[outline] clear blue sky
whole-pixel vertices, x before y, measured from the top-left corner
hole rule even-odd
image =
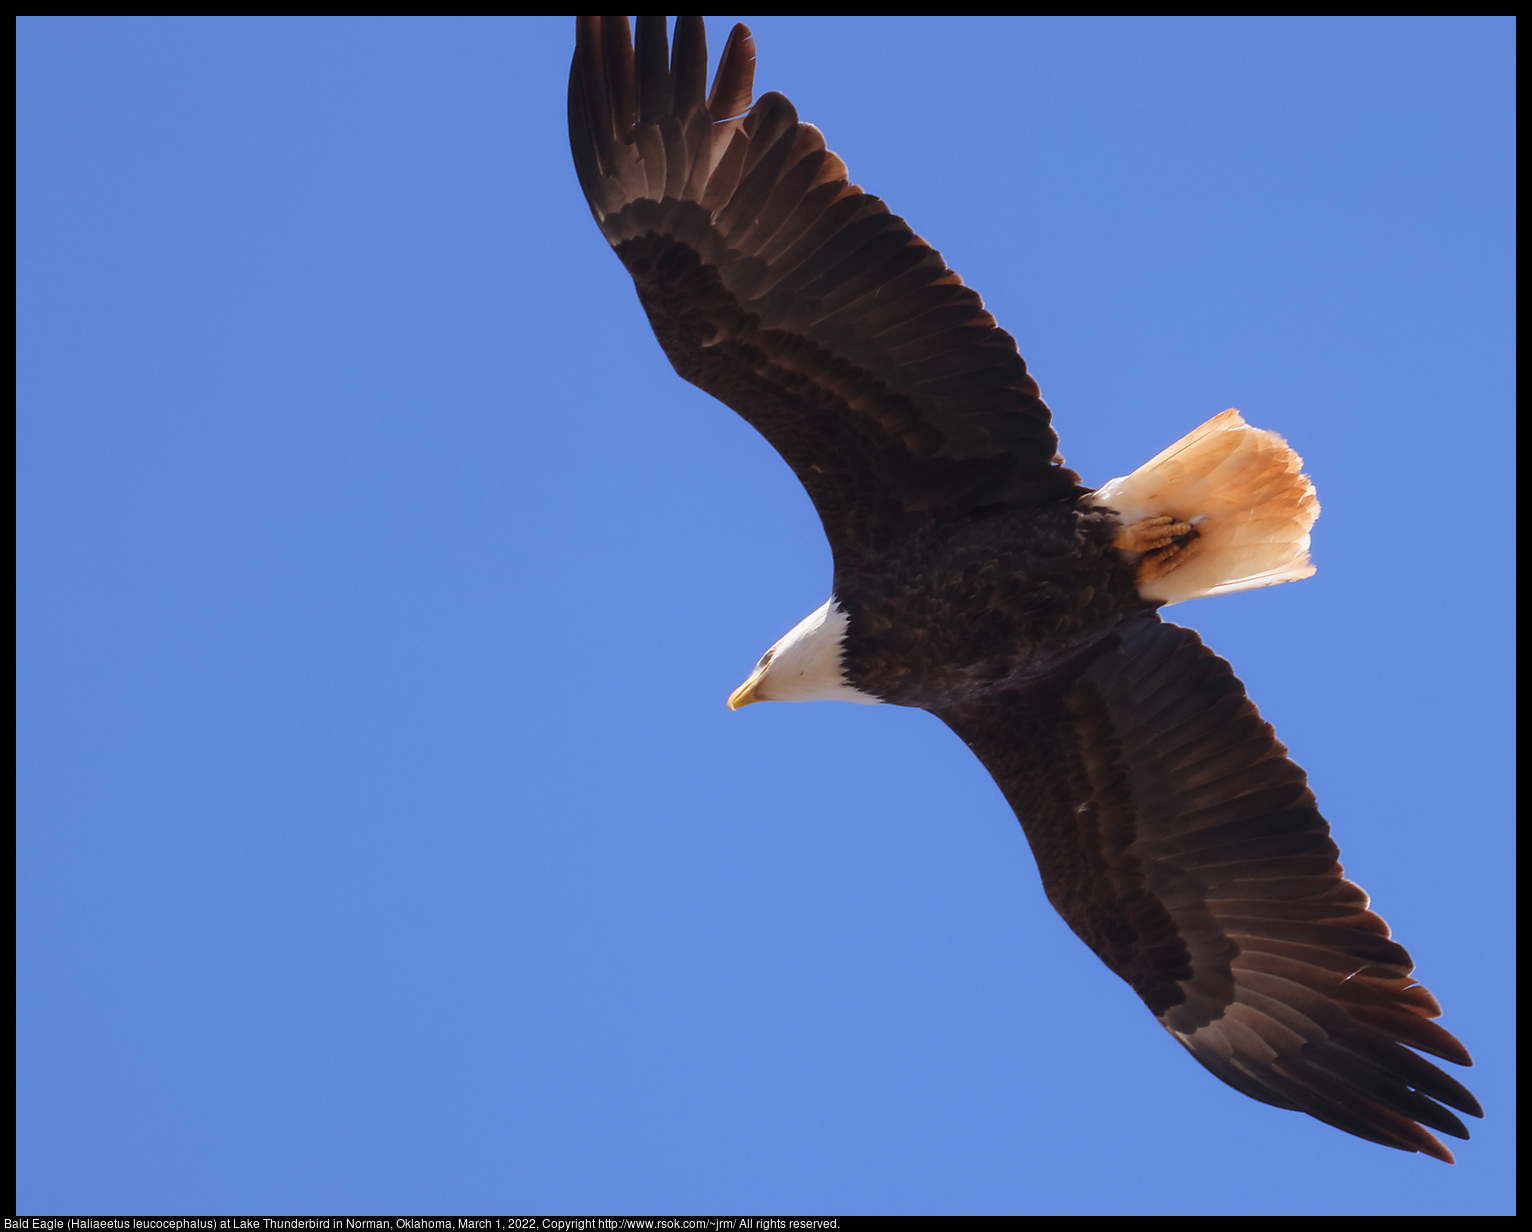
[[[537,1213],[1505,1214],[1511,1212],[1510,383],[1510,18],[1023,18],[943,21],[747,18],[759,39],[758,89],[782,89],[852,168],[982,293],[1041,381],[1071,466],[1100,484],[1231,405],[1302,452],[1321,495],[1314,580],[1172,608],[1230,660],[1314,784],[1350,874],[1370,891],[1478,1063],[1466,1076],[1488,1113],[1452,1169],[1244,1099],[1200,1070],[1046,906],[1021,832],[979,764],[928,714],[831,704],[723,708],[762,650],[827,596],[830,557],[807,499],[774,452],[733,414],[672,374],[578,191],[566,144],[570,19],[28,17],[21,21],[21,708],[19,1200],[20,1212]],[[715,55],[733,17],[709,23]]]

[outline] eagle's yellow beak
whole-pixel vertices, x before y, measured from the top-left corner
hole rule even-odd
[[[731,711],[759,701],[769,700],[758,695],[756,690],[765,669],[758,668],[744,683],[731,693],[727,701],[727,706]]]

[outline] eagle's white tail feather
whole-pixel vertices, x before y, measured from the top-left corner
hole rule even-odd
[[[1164,515],[1192,524],[1198,533],[1177,556],[1166,557],[1167,568],[1139,586],[1144,598],[1169,603],[1305,578],[1316,572],[1309,559],[1310,531],[1320,511],[1312,482],[1301,473],[1302,460],[1278,434],[1248,426],[1237,411],[1230,409],[1214,417],[1125,477],[1109,481],[1091,499],[1118,512],[1124,526]]]

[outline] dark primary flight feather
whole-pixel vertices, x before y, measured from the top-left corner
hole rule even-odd
[[[935,252],[878,199],[849,184],[844,165],[782,95],[766,93],[750,109],[755,40],[737,25],[722,55],[710,97],[703,98],[706,50],[701,18],[678,19],[671,70],[663,18],[638,18],[636,55],[625,19],[581,18],[569,98],[569,122],[577,171],[596,220],[631,274],[659,341],[680,375],[723,400],[766,436],[802,481],[819,513],[837,559],[881,546],[932,517],[950,518],[986,504],[1036,502],[1076,491],[1078,476],[1054,463],[1057,444],[1047,409],[1012,340]]]
[[[1426,989],[1411,979],[1412,962],[1355,884],[1343,879],[1338,852],[1301,769],[1291,761],[1228,667],[1188,629],[1144,619],[1110,637],[1073,670],[1025,693],[1009,693],[940,713],[991,772],[1023,824],[1050,901],[1080,938],[1139,994],[1167,1028],[1213,1073],[1257,1100],[1301,1110],[1362,1138],[1451,1159],[1417,1121],[1451,1136],[1468,1137],[1462,1123],[1433,1099],[1477,1117],[1480,1106],[1458,1082],[1400,1045],[1404,1043],[1466,1066],[1472,1062],[1460,1043],[1432,1021],[1441,1011]]]
[[[1059,462],[1049,413],[1012,340],[934,251],[878,200],[848,183],[845,167],[780,94],[751,101],[755,43],[743,25],[733,28],[708,94],[702,19],[679,18],[667,49],[664,18],[639,18],[635,48],[625,18],[581,18],[569,89],[569,129],[580,182],[599,226],[633,276],[655,334],[679,374],[731,405],[776,447],[808,489],[836,555],[837,587],[877,589],[855,570],[949,526],[972,548],[1011,511],[1068,509],[1087,491]],[[1138,993],[1163,1024],[1208,1070],[1250,1097],[1307,1113],[1360,1138],[1452,1160],[1429,1130],[1467,1138],[1452,1109],[1483,1115],[1469,1092],[1410,1048],[1468,1066],[1463,1045],[1432,1021],[1441,1011],[1361,889],[1346,879],[1304,774],[1256,711],[1233,672],[1190,631],[1164,622],[1130,590],[1128,603],[1066,595],[1059,612],[1090,609],[1097,624],[1061,641],[1046,671],[965,697],[920,702],[951,726],[990,771],[1023,824],[1050,901],[1084,942]],[[885,697],[909,645],[863,633],[847,652],[858,686]],[[968,567],[1019,575],[1037,562],[997,553]]]

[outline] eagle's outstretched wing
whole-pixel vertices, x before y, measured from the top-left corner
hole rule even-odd
[[[571,144],[580,182],[598,224],[633,277],[657,338],[679,374],[728,404],[767,437],[808,489],[838,560],[883,546],[918,526],[984,506],[1033,503],[1074,493],[1079,478],[1054,460],[1057,446],[1048,411],[1012,340],[935,252],[877,198],[848,183],[846,168],[781,94],[767,93],[751,106],[754,39],[737,25],[724,48],[710,96],[704,96],[707,56],[701,18],[678,17],[669,53],[663,17],[639,17],[635,52],[626,17],[581,17],[568,94]]]
[[[1304,1112],[1361,1138],[1451,1161],[1453,1157],[1425,1127],[1466,1139],[1464,1126],[1443,1104],[1477,1117],[1482,1109],[1463,1086],[1409,1048],[1469,1066],[1468,1051],[1433,1020],[1441,1011],[1427,990],[1411,978],[1412,962],[1356,885],[1344,879],[1335,846],[1302,770],[1291,761],[1227,664],[1205,647],[1195,633],[1148,616],[1113,634],[1060,675],[1031,691],[1006,695],[939,713],[983,762],[1023,823],[1050,901],[1080,938],[1139,994],[1165,1027],[1210,1071],[1253,1099]]]

